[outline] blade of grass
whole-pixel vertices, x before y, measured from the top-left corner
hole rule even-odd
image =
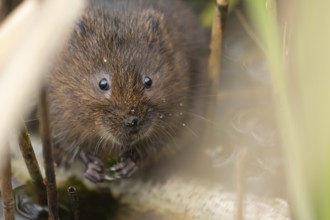
[[[329,208],[330,200],[330,174],[328,169],[330,165],[330,138],[329,134],[330,126],[330,119],[329,115],[330,109],[330,90],[329,86],[330,78],[330,67],[329,58],[330,44],[329,40],[330,36],[330,31],[327,27],[326,23],[330,18],[328,10],[330,4],[328,1],[311,3],[310,1],[303,0],[301,1],[294,1],[295,5],[296,15],[294,19],[292,42],[292,56],[295,64],[293,68],[296,73],[299,73],[299,92],[301,95],[299,104],[301,111],[300,115],[302,120],[301,124],[304,126],[302,130],[305,146],[304,160],[306,163],[304,169],[308,176],[305,180],[308,184],[308,189],[309,197],[312,203],[311,205],[315,214],[315,219],[330,219],[330,212]]]
[[[35,15],[38,17],[33,25],[21,27],[28,30],[21,33],[20,37],[14,38],[15,42],[10,38],[3,38],[0,35],[0,45],[5,45],[9,44],[14,45],[14,49],[10,48],[4,52],[6,58],[0,60],[0,107],[1,111],[0,118],[0,157],[8,140],[7,132],[19,124],[19,120],[22,115],[22,109],[27,110],[29,106],[27,103],[40,87],[42,77],[46,68],[48,68],[52,58],[58,53],[68,37],[74,20],[79,16],[84,4],[85,0],[74,0],[70,1],[62,0],[49,0],[44,2],[40,8],[33,8],[34,12],[28,15]],[[11,17],[11,19],[19,19],[18,24],[22,24],[26,17],[16,13],[16,17]],[[4,26],[1,26],[0,33],[3,31]]]
[[[273,1],[256,0],[254,1],[247,1],[247,5],[252,19],[261,37],[264,41],[266,46],[268,59],[271,69],[271,74],[273,86],[273,92],[277,107],[278,119],[282,133],[283,151],[286,158],[286,165],[288,181],[290,187],[289,190],[292,196],[293,208],[298,219],[307,220],[313,219],[307,193],[307,187],[304,181],[305,177],[303,168],[303,164],[301,148],[303,146],[301,140],[301,135],[299,132],[298,125],[295,120],[295,116],[292,107],[292,101],[290,97],[288,74],[287,70],[283,62],[283,49],[280,37],[276,15],[276,6]]]

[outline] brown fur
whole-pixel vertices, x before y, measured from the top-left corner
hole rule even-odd
[[[192,133],[199,135],[201,128],[199,121],[191,114],[204,115],[208,82],[206,63],[208,53],[205,33],[192,13],[180,0],[94,0],[85,11],[75,30],[67,47],[56,64],[49,79],[49,94],[50,116],[55,146],[60,153],[62,162],[68,162],[76,157],[77,153],[82,150],[95,152],[105,157],[109,155],[117,156],[126,151],[136,150],[143,162],[158,158],[170,152],[174,152],[187,141],[195,138]],[[130,114],[138,116],[141,124],[136,135],[130,135],[130,129],[125,126],[123,122]],[[101,78],[106,78],[110,83],[110,91],[101,91],[98,84]],[[150,89],[145,89],[143,83],[143,76],[149,76],[153,83]]]

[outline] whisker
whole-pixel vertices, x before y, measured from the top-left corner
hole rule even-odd
[[[176,137],[172,134],[170,132],[165,126],[157,125],[154,127],[159,128],[159,131],[163,133],[162,134],[167,136],[172,140],[176,139],[174,138]],[[164,124],[166,125],[164,121],[159,121],[159,122]]]
[[[180,125],[182,126],[180,127],[186,128],[191,134],[197,138],[198,138],[198,136],[192,128],[191,128],[184,122],[179,121],[173,118],[171,120],[178,123]]]
[[[185,113],[189,115],[195,116],[195,117],[205,121],[206,122],[207,122],[215,126],[216,126],[216,123],[215,123],[209,119],[205,117],[191,112],[186,111],[182,112]]]

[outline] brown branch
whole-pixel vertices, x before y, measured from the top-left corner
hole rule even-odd
[[[220,18],[222,31],[223,32],[225,26],[226,20],[228,14],[229,0],[217,0],[217,6],[216,4],[217,10],[218,10],[220,14]]]
[[[23,128],[19,135],[19,144],[22,155],[33,183],[35,187],[34,187],[37,193],[38,199],[38,203],[41,205],[46,205],[47,203],[47,197],[46,188],[43,182],[43,177],[42,177],[40,169],[30,140],[27,128],[26,129],[25,123],[23,127]]]
[[[228,1],[224,0],[217,0],[217,3],[213,20],[212,28],[211,33],[210,54],[209,58],[208,69],[209,76],[211,80],[211,89],[210,94],[217,94],[219,86],[220,72],[220,68],[222,49],[223,33],[226,19],[228,11]],[[212,120],[216,120],[216,109],[217,97],[210,97],[208,108],[208,117]],[[211,145],[210,141],[214,140],[214,135],[212,130],[209,127],[207,132],[206,130],[205,140],[203,142],[207,145]]]
[[[216,8],[213,20],[212,28],[211,33],[211,38],[210,49],[211,51],[209,59],[209,73],[211,77],[212,80],[214,80],[213,84],[218,84],[219,74],[220,70],[221,52],[222,46],[223,34],[225,19],[228,9],[228,5],[222,5],[217,2]]]
[[[222,48],[223,34],[225,22],[228,10],[228,3],[227,1],[223,1],[217,0],[217,4],[213,20],[213,22],[211,34],[211,38],[210,49],[211,51],[209,59],[209,66],[208,68],[210,77],[212,81],[212,84],[213,92],[217,91],[219,82],[220,74],[220,68],[221,58]]]
[[[67,191],[70,199],[71,207],[73,212],[74,220],[79,220],[80,218],[79,201],[77,194],[77,191],[75,187],[69,186],[71,187],[68,187]]]
[[[49,215],[48,220],[59,220],[58,213],[57,197],[56,184],[53,157],[52,148],[53,148],[52,144],[51,133],[48,114],[48,109],[46,93],[46,89],[44,87],[41,92],[39,108],[40,128],[40,133],[42,141],[43,149],[43,156],[45,168],[46,177],[45,181],[47,192],[48,205],[49,211]]]
[[[8,145],[2,147],[5,149],[3,151],[3,155],[2,160],[0,164],[0,180],[2,197],[3,201],[2,200],[4,211],[4,219],[7,220],[14,220],[14,208],[15,204],[14,195],[11,183],[11,171],[10,150],[8,146]]]

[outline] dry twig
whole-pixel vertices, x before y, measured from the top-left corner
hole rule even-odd
[[[209,74],[212,80],[213,85],[211,86],[214,87],[217,91],[219,82],[221,57],[222,47],[223,35],[224,27],[228,11],[228,1],[226,0],[217,0],[216,10],[214,15],[211,36],[211,42],[210,47],[211,51],[209,59]]]
[[[71,187],[68,187],[67,191],[69,196],[72,209],[73,213],[74,220],[79,220],[80,218],[79,201],[77,194],[77,191],[75,187],[69,186]]]
[[[209,75],[211,80],[211,89],[210,94],[217,94],[219,86],[220,72],[220,68],[222,48],[223,34],[225,22],[227,16],[228,10],[228,0],[217,0],[217,3],[213,20],[211,35],[211,39],[210,48],[211,52],[209,57],[208,70]],[[209,102],[208,111],[208,118],[213,121],[216,117],[216,110],[217,96],[211,96]],[[214,140],[214,135],[212,129],[209,128],[206,134],[205,138],[204,143],[208,145],[211,144],[208,140]]]
[[[15,203],[13,191],[11,183],[11,171],[10,150],[8,146],[7,144],[4,150],[4,154],[2,159],[0,163],[0,182],[1,186],[2,200],[4,211],[4,219],[7,220],[14,220],[14,207]]]
[[[54,167],[53,155],[52,150],[53,147],[52,142],[50,126],[49,127],[48,109],[46,93],[46,89],[42,89],[40,99],[39,109],[40,127],[40,133],[42,141],[43,151],[43,155],[46,177],[45,181],[47,192],[47,197],[49,212],[49,220],[55,220],[59,219],[58,212],[57,198],[56,181]]]
[[[46,205],[47,203],[47,197],[46,190],[38,163],[32,146],[26,126],[24,124],[23,128],[19,135],[19,143],[20,149],[29,173],[31,178],[38,196],[38,203],[41,205]]]

